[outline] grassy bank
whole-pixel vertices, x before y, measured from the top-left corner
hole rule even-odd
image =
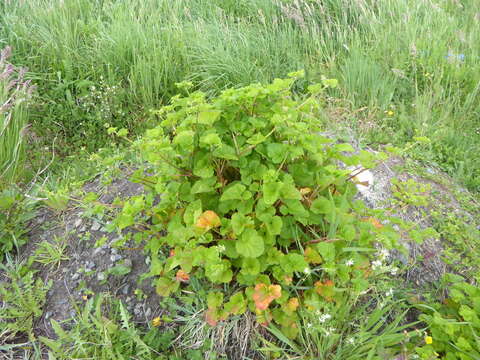
[[[2,8],[0,38],[3,44],[11,44],[15,50],[15,62],[29,67],[41,95],[34,119],[36,132],[48,142],[57,134],[61,134],[70,154],[81,145],[93,150],[108,142],[103,125],[126,126],[135,131],[150,126],[150,111],[176,93],[175,83],[186,79],[192,81],[196,87],[213,94],[225,88],[282,77],[292,70],[305,69],[307,73],[306,83],[318,81],[323,74],[340,80],[340,90],[331,94],[343,99],[337,111],[348,125],[357,129],[360,137],[371,144],[390,142],[402,144],[419,135],[431,138],[432,144],[416,156],[422,159],[437,163],[472,189],[478,189],[480,165],[476,158],[480,145],[479,102],[480,76],[477,72],[480,34],[473,30],[480,24],[475,1],[428,1],[388,0],[380,2],[366,0],[290,1],[251,0],[233,1],[103,1],[72,0],[62,1],[33,0],[22,2],[3,2]],[[305,84],[298,84],[300,92]]]

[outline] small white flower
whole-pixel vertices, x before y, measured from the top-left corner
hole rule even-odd
[[[385,293],[385,297],[386,296],[388,297],[393,295],[393,289],[391,288]]]
[[[346,266],[353,266],[354,264],[354,260],[352,259],[348,259],[345,263]]]
[[[226,250],[225,246],[221,245],[217,247],[219,248],[218,249],[219,253],[221,253],[225,251]]]
[[[347,339],[346,342],[352,345],[355,343],[355,339],[352,337],[351,337]]]
[[[378,260],[376,260],[372,262],[372,269],[375,270],[380,267],[382,266],[382,262]]]
[[[331,315],[329,314],[324,314],[320,316],[319,321],[320,323],[324,323],[330,319],[331,319]]]
[[[311,269],[307,267],[302,271],[306,274],[309,275],[311,273]]]
[[[332,327],[329,328],[324,330],[325,331],[325,335],[328,336],[329,336],[333,333],[334,333],[336,329]]]
[[[307,323],[306,326],[307,328],[311,328],[313,325],[311,323]]]
[[[377,254],[378,257],[383,260],[387,258],[389,255],[389,251],[386,249],[381,249]]]
[[[391,275],[395,275],[397,274],[399,269],[397,268],[399,267],[393,267],[390,269],[390,273]]]

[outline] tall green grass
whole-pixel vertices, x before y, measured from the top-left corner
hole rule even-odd
[[[8,63],[8,59],[11,53],[11,47],[5,47],[0,53],[0,190],[4,187],[16,181],[21,175],[23,162],[25,158],[24,149],[23,133],[26,128],[28,121],[27,101],[31,91],[31,87],[28,81],[24,80],[25,69],[17,69],[12,65]]]
[[[3,2],[0,17],[0,40],[15,47],[16,62],[28,65],[37,79],[44,98],[35,119],[36,129],[47,138],[52,133],[62,132],[68,140],[68,144],[85,145],[93,149],[108,142],[103,129],[105,123],[137,129],[147,126],[148,110],[158,107],[177,92],[175,82],[191,80],[196,87],[213,94],[225,88],[281,77],[294,70],[306,69],[308,83],[318,81],[322,75],[339,78],[341,89],[336,95],[348,101],[348,110],[367,109],[361,113],[376,124],[365,128],[359,114],[351,119],[358,130],[370,143],[394,142],[401,145],[418,134],[429,136],[433,143],[417,157],[441,166],[473,189],[480,189],[480,163],[475,159],[480,147],[479,134],[480,76],[477,72],[480,52],[479,11],[477,1],[431,0],[208,0],[171,1],[167,0],[122,1],[107,0],[31,0]],[[102,113],[81,107],[78,100],[92,86],[106,88],[117,86],[123,91],[116,95],[121,112]],[[384,111],[395,109],[394,117],[384,117]]]

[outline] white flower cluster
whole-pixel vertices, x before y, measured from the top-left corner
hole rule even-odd
[[[372,265],[372,270],[377,270],[382,267],[383,264],[382,261],[378,260],[374,260],[376,261],[373,261],[371,265]]]
[[[319,318],[319,322],[322,323],[324,323],[330,319],[331,319],[331,315],[329,314],[322,314]]]

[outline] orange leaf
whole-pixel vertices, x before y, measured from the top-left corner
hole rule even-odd
[[[305,187],[306,188],[301,188],[300,191],[301,195],[305,195],[309,194],[312,190],[311,188]]]
[[[180,269],[180,270],[177,271],[176,276],[176,280],[180,282],[188,282],[190,278],[189,274],[184,271]]]
[[[331,280],[327,280],[323,282],[319,281],[318,281],[314,284],[316,292],[328,301],[330,302],[333,300],[334,292],[334,282]]]
[[[196,228],[197,227],[206,231],[207,231],[215,227],[221,226],[221,222],[219,217],[214,211],[208,210],[204,212],[203,212],[197,220],[196,224]]]
[[[384,226],[378,219],[371,217],[369,217],[363,220],[363,221],[371,223],[375,228],[380,229],[384,227]]]
[[[298,298],[290,298],[286,305],[287,310],[291,312],[295,312],[299,305],[299,301]]]
[[[218,322],[218,317],[216,313],[216,309],[210,308],[205,312],[205,319],[207,323],[211,326],[216,326]]]
[[[253,297],[254,302],[257,309],[262,311],[267,309],[272,301],[281,297],[281,285],[267,285],[262,283],[256,285],[254,290]]]

